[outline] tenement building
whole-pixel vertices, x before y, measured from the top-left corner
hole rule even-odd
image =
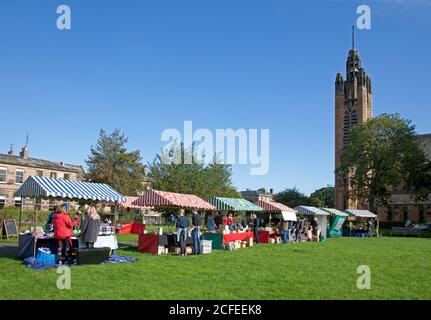
[[[21,207],[21,198],[14,197],[14,193],[29,176],[42,176],[59,179],[80,180],[84,179],[84,171],[82,166],[63,163],[59,163],[46,160],[38,159],[29,157],[29,149],[27,145],[21,149],[20,155],[15,155],[12,149],[6,154],[0,154],[0,209],[9,206]],[[24,199],[23,209],[47,210],[56,204],[56,200],[40,200]]]

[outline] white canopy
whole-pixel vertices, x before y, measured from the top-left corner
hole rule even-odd
[[[344,211],[351,216],[362,218],[377,218],[377,215],[367,210],[353,210],[349,209]]]
[[[294,209],[296,210],[298,214],[305,215],[318,215],[327,216],[330,214],[318,208],[310,206],[298,206]]]
[[[329,213],[330,214],[337,216],[347,217],[349,215],[339,210],[332,208],[320,208],[323,210]]]
[[[293,211],[282,211],[282,216],[284,221],[297,221],[296,213]]]

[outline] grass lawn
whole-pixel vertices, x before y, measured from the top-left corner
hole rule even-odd
[[[209,255],[181,257],[175,256],[154,256],[139,253],[132,249],[120,250],[119,254],[138,258],[138,262],[127,264],[112,264],[97,266],[77,266],[72,268],[72,290],[58,290],[56,286],[57,277],[56,270],[50,270],[39,272],[26,268],[20,261],[10,258],[0,257],[0,299],[261,299],[431,299],[431,239],[403,238],[388,238],[374,239],[343,238],[341,239],[330,239],[325,243],[308,243],[283,245],[262,245],[255,247],[242,249],[235,252],[216,251]],[[371,269],[371,290],[359,290],[356,286],[358,275],[356,271],[359,265],[368,265]]]

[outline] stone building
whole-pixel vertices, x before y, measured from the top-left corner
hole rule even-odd
[[[21,207],[21,198],[15,198],[14,193],[29,176],[42,176],[60,179],[79,180],[83,180],[84,176],[84,170],[82,166],[63,163],[59,163],[46,160],[33,158],[29,157],[29,149],[27,145],[21,149],[20,155],[15,155],[12,149],[6,154],[0,154],[0,209],[9,206]],[[47,210],[56,204],[56,200],[40,200],[24,199],[23,209]]]
[[[264,188],[260,188],[262,189],[255,190],[251,190],[241,191],[241,197],[242,197],[254,203],[256,203],[259,201],[266,201],[268,202],[273,201],[274,194],[272,189],[271,188],[269,192]]]
[[[339,167],[341,162],[340,159],[343,147],[349,142],[351,129],[356,125],[368,121],[372,116],[372,88],[371,79],[366,73],[361,64],[359,53],[354,46],[354,38],[353,36],[352,48],[349,52],[346,64],[346,81],[341,73],[337,73],[335,84],[335,170]],[[362,201],[355,199],[347,199],[345,195],[348,187],[343,178],[335,176],[335,208],[340,210],[351,209],[362,209],[363,205]]]
[[[362,66],[358,51],[354,48],[354,36],[353,34],[352,48],[349,52],[346,64],[346,81],[341,73],[337,73],[335,84],[335,171],[340,165],[340,159],[343,148],[349,141],[351,129],[357,124],[364,123],[371,119],[373,106],[372,99],[372,88],[371,79],[366,73]],[[428,195],[428,199],[424,199],[418,200],[414,192],[408,192],[400,188],[391,197],[389,207],[379,207],[377,211],[380,221],[397,222],[403,222],[408,218],[414,223],[431,222],[431,195]],[[362,199],[347,199],[346,194],[348,187],[344,178],[335,175],[335,208],[340,210],[351,209],[369,209]],[[417,136],[427,156],[431,161],[431,134]]]

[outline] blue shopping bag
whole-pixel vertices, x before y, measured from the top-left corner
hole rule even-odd
[[[46,248],[39,248],[37,252],[37,253],[35,261],[36,263],[51,264],[55,264],[56,262],[56,255],[53,254],[52,255],[50,250]]]

